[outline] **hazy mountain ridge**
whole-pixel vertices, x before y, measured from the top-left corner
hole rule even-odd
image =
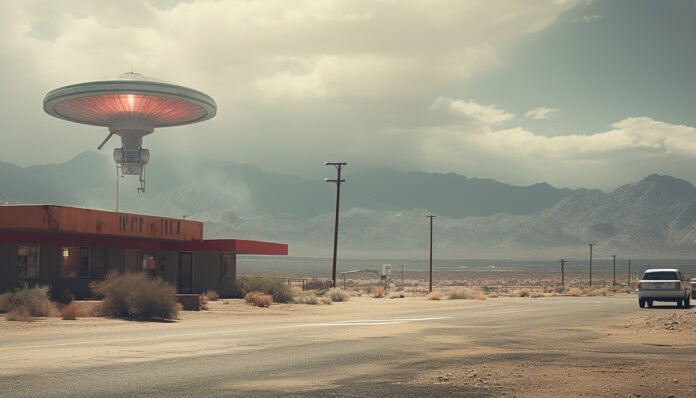
[[[340,223],[340,250],[345,256],[422,256],[428,244],[427,214],[436,214],[434,235],[436,251],[442,257],[514,257],[585,256],[587,242],[597,243],[596,250],[607,255],[662,257],[693,256],[696,239],[696,187],[685,181],[669,176],[651,175],[638,182],[622,186],[609,193],[596,190],[560,190],[543,183],[525,187],[515,187],[487,179],[474,179],[452,174],[407,173],[388,170],[374,170],[348,174],[342,193],[342,209]],[[137,196],[131,179],[121,180],[121,210],[179,217],[184,215],[205,222],[207,237],[231,237],[288,242],[293,255],[328,255],[332,244],[335,188],[320,181],[265,172],[257,167],[223,162],[205,161],[177,168],[170,164],[153,165],[148,172],[148,193]],[[53,203],[113,209],[115,170],[107,157],[85,152],[65,164],[27,167],[23,168],[0,162],[0,195],[10,202],[31,203]]]

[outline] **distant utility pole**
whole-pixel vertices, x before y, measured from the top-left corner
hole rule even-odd
[[[613,281],[612,286],[615,286],[616,284],[616,255],[612,255],[613,257]]]
[[[324,162],[324,165],[330,166],[334,166],[337,170],[337,178],[334,180],[329,179],[325,179],[325,182],[335,183],[337,187],[336,196],[335,222],[334,237],[333,255],[332,272],[332,287],[336,288],[336,274],[337,252],[338,227],[339,223],[340,188],[341,184],[345,182],[345,180],[341,178],[341,174],[342,168],[346,166],[348,162]]]
[[[561,263],[562,281],[562,285],[564,288],[564,273],[565,259],[561,259],[560,261]]]
[[[431,215],[425,216],[430,219],[430,243],[429,248],[430,246],[429,253],[429,292],[432,292],[432,282],[433,278],[432,277],[432,252],[433,230],[433,219],[437,216]]]
[[[593,246],[596,244],[592,243],[589,243],[588,245],[590,250],[589,255],[589,285],[591,288],[592,284],[592,252]]]
[[[630,286],[631,280],[631,259],[629,259],[628,262],[628,273],[627,286]]]

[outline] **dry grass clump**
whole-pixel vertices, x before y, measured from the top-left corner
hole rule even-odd
[[[220,297],[219,293],[215,290],[207,290],[201,295],[207,297],[207,301],[217,301],[221,298]]]
[[[268,295],[272,296],[273,302],[278,303],[288,303],[293,302],[293,292],[291,287],[283,279],[259,276],[254,277],[247,277],[241,278],[241,284],[240,288],[244,296],[250,292],[262,292]]]
[[[394,293],[390,293],[389,297],[390,299],[401,298],[405,298],[405,295],[403,293],[397,292],[392,292]]]
[[[55,305],[49,300],[49,287],[44,285],[39,285],[31,287],[25,284],[18,289],[0,295],[0,312],[7,312],[6,319],[10,320],[29,321],[36,317],[46,317],[52,315],[56,310]]]
[[[440,292],[435,291],[428,293],[426,297],[429,301],[430,300],[438,301],[442,299],[442,295]]]
[[[306,285],[305,286],[307,290],[326,290],[332,287],[332,281],[329,279],[325,279],[313,278],[306,281]]]
[[[161,319],[174,319],[177,315],[176,288],[159,278],[150,278],[144,273],[128,273],[121,275],[114,273],[109,273],[103,281],[90,283],[93,294],[104,297],[101,308],[102,314],[108,316],[142,320]]]
[[[345,302],[350,300],[350,293],[347,291],[343,290],[339,288],[332,288],[327,291],[324,296],[325,297],[329,298],[332,302]]]
[[[372,286],[370,289],[370,294],[375,298],[380,298],[384,297],[385,293],[385,290],[383,286]]]
[[[70,303],[63,307],[60,311],[61,318],[64,320],[75,320],[77,319],[78,311],[78,306],[75,301],[71,301]]]
[[[319,299],[314,292],[299,292],[301,293],[295,295],[294,300],[295,304],[305,304],[314,305],[319,304]]]
[[[606,288],[599,288],[587,289],[585,293],[588,296],[608,296],[609,294],[609,289],[605,287]]]
[[[265,307],[267,308],[271,306],[273,302],[273,296],[264,293],[259,291],[253,291],[246,294],[244,298],[247,302],[255,306],[260,307]]]
[[[462,299],[481,300],[485,300],[486,298],[483,291],[479,289],[471,288],[456,288],[448,290],[447,298],[451,300]]]
[[[530,293],[529,289],[523,288],[525,289],[521,289],[514,292],[513,295],[517,297],[530,297]]]
[[[207,311],[209,309],[208,305],[209,299],[209,297],[204,293],[199,296],[199,309]]]
[[[581,288],[576,287],[572,287],[565,292],[566,295],[576,297],[582,296],[584,292],[583,291]]]
[[[100,315],[100,302],[90,301],[76,301],[74,300],[63,306],[58,305],[60,316],[63,320],[74,320],[83,317],[94,317]]]
[[[321,301],[322,304],[327,305],[331,305],[333,301],[329,297],[325,296],[322,296],[320,301]]]

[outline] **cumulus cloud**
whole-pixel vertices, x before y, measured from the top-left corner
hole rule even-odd
[[[422,132],[424,136],[424,156],[440,169],[456,161],[458,169],[471,170],[474,175],[487,175],[510,181],[522,181],[532,183],[543,179],[559,185],[566,185],[572,180],[574,186],[609,186],[626,182],[627,175],[636,179],[655,171],[672,172],[687,159],[696,157],[696,127],[675,125],[655,120],[648,117],[631,117],[612,124],[610,130],[584,135],[545,136],[521,127],[498,129],[493,125],[473,130],[463,130],[450,126],[425,128]],[[615,172],[620,165],[620,173]]]
[[[471,100],[467,101],[441,97],[436,100],[432,107],[434,109],[446,109],[450,114],[474,121],[486,125],[496,125],[510,120],[514,118],[514,114],[507,112],[492,105],[483,105]]]
[[[596,177],[619,165],[632,172],[668,172],[673,163],[696,155],[696,136],[692,127],[678,126],[643,117],[622,119],[604,131],[589,134],[547,136],[514,124],[523,110],[508,111],[489,98],[457,98],[457,85],[505,62],[496,53],[496,45],[547,27],[576,2],[553,0],[480,0],[474,1],[442,0],[394,2],[390,0],[202,1],[177,2],[168,0],[108,2],[73,0],[50,2],[31,0],[0,2],[0,82],[4,91],[0,112],[4,125],[0,159],[22,164],[63,161],[78,152],[96,147],[105,131],[52,118],[42,113],[40,102],[46,92],[61,85],[113,75],[130,69],[198,89],[214,96],[220,108],[217,117],[203,124],[168,129],[145,138],[156,162],[159,156],[206,156],[257,164],[267,169],[292,173],[313,173],[324,159],[348,159],[353,167],[387,166],[400,168],[451,171],[473,176],[489,176],[515,183],[548,180],[565,186],[571,175],[575,185],[596,186],[582,174]],[[527,119],[545,119],[558,116],[558,109],[539,107],[523,114]]]
[[[536,120],[544,120],[556,116],[559,110],[554,108],[539,107],[529,111],[525,114],[525,118]]]

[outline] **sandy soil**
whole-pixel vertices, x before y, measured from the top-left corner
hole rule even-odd
[[[444,384],[471,388],[495,396],[536,397],[578,396],[663,397],[673,394],[677,397],[696,397],[696,355],[696,310],[643,310],[619,316],[610,324],[593,325],[589,320],[583,327],[565,328],[561,326],[533,331],[537,340],[568,341],[567,349],[552,345],[543,350],[482,346],[456,336],[438,340],[437,344],[450,343],[453,348],[432,354],[431,361],[442,365],[421,371],[418,377],[402,383],[423,386]],[[228,324],[232,320],[239,325],[260,324],[268,320],[281,320],[289,323],[309,320],[393,316],[419,309],[474,308],[504,306],[508,300],[545,300],[545,298],[509,298],[478,300],[453,300],[433,301],[418,297],[395,299],[363,297],[352,297],[350,302],[325,305],[276,304],[268,308],[253,307],[240,300],[225,300],[209,302],[209,311],[183,312],[175,325],[99,318],[83,318],[73,321],[49,318],[28,322],[11,322],[0,318],[0,335],[4,341],[25,341],[32,338],[46,341],[78,333],[86,338],[95,338],[105,331],[153,331],[196,325],[202,332],[216,325]],[[427,324],[413,324],[405,327],[415,334]],[[590,347],[575,345],[578,336],[591,343]],[[365,329],[357,333],[379,335],[379,330]],[[692,356],[682,355],[688,349]]]

